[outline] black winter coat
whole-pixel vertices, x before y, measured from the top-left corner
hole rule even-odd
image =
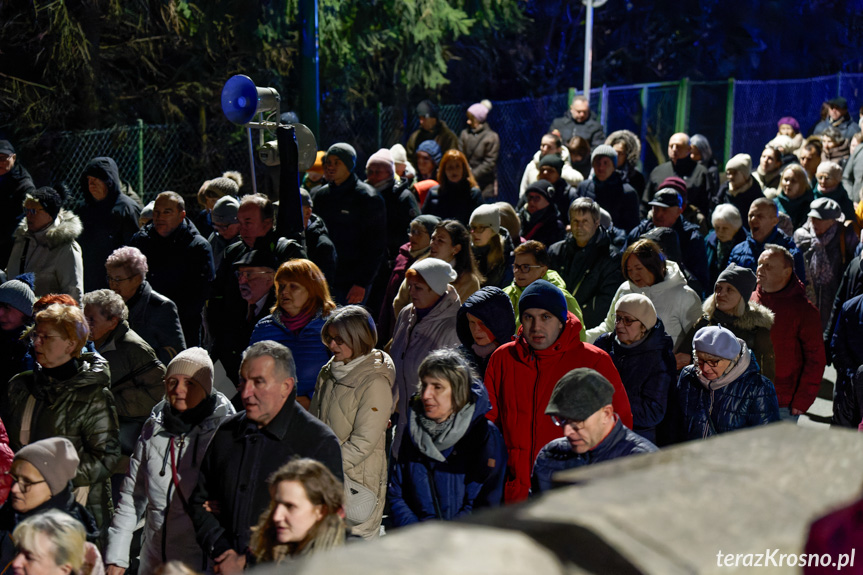
[[[209,293],[210,284],[215,276],[212,249],[210,244],[197,230],[189,220],[185,219],[168,237],[162,237],[155,229],[153,223],[148,224],[132,238],[130,245],[138,248],[147,257],[149,270],[147,274],[147,280],[155,290],[173,301],[177,307],[186,343],[189,347],[198,346],[200,341],[201,313]]]
[[[420,208],[407,180],[403,180],[397,184],[392,181],[385,187],[377,191],[386,203],[387,227],[387,259],[392,262],[398,254],[400,246],[404,243],[411,221],[421,214]]]
[[[829,344],[840,312],[843,304],[855,296],[863,294],[863,266],[861,266],[861,258],[858,256],[850,261],[844,273],[841,281],[834,301],[829,324],[824,334],[824,339],[827,344],[828,362],[832,356],[831,349]]]
[[[231,548],[242,555],[249,545],[250,531],[271,501],[266,481],[275,471],[295,457],[314,459],[324,464],[339,481],[343,480],[342,459],[339,441],[332,430],[296,403],[294,390],[276,416],[264,428],[259,428],[242,412],[224,421],[214,435],[201,464],[197,485],[189,496],[189,506],[197,540],[204,552],[214,559]],[[220,512],[217,516],[205,510],[203,504],[211,499],[220,503]]]
[[[580,248],[571,234],[562,241],[552,245],[549,249],[551,268],[557,271],[564,279],[567,289],[572,293],[582,309],[584,325],[598,325],[605,320],[615,294],[624,280],[621,269],[621,255],[617,248],[612,247],[608,233],[601,226],[585,247]]]
[[[595,114],[591,113],[590,117],[584,122],[580,123],[575,121],[568,109],[562,117],[555,118],[549,128],[548,132],[555,130],[559,131],[562,141],[565,143],[569,142],[574,136],[580,136],[589,142],[592,150],[605,142],[606,137],[603,127],[597,119]]]
[[[14,241],[14,234],[23,216],[22,207],[26,194],[36,190],[31,176],[21,164],[16,162],[12,170],[0,177],[0,263],[5,269]]]
[[[634,432],[652,442],[656,441],[656,426],[663,420],[666,411],[669,389],[674,386],[677,374],[675,357],[673,351],[674,344],[672,338],[668,336],[660,319],[657,319],[657,323],[644,337],[640,344],[634,347],[623,346],[616,338],[614,332],[603,334],[593,344],[607,352],[611,357],[618,371],[629,398],[633,418]]]
[[[98,157],[91,160],[85,168],[79,181],[79,189],[85,204],[77,211],[83,226],[83,230],[77,241],[81,247],[84,266],[84,287],[87,292],[108,288],[105,271],[105,262],[110,254],[117,248],[131,244],[132,237],[139,231],[138,222],[142,208],[133,200],[121,192],[121,183],[117,166],[111,157]],[[96,177],[105,182],[108,190],[106,198],[100,201],[95,201],[88,188],[88,176]],[[153,263],[150,259],[149,264],[152,270]]]
[[[648,202],[652,200],[660,185],[666,178],[674,176],[683,178],[687,186],[687,203],[695,206],[704,214],[710,214],[709,197],[716,192],[712,190],[709,174],[704,166],[688,157],[679,160],[675,165],[671,160],[656,167],[649,176],[642,200],[642,210],[646,214],[649,209]]]
[[[355,285],[365,288],[371,285],[386,255],[387,241],[387,216],[385,200],[370,186],[360,181],[353,173],[342,185],[327,184],[317,188],[313,195],[314,211],[325,221],[339,258],[335,278],[328,278],[330,285],[345,292]]]
[[[620,174],[616,172],[604,181],[600,181],[593,176],[583,181],[578,187],[574,198],[585,197],[592,199],[608,212],[615,227],[629,232],[639,224],[640,205],[638,192],[629,184],[624,182]]]
[[[734,205],[740,212],[744,228],[748,231],[748,214],[750,206],[753,201],[764,196],[759,182],[754,178],[750,177],[751,184],[749,188],[745,191],[736,195],[730,195],[728,182],[726,182],[719,187],[716,193],[711,196],[710,201],[710,212],[707,214],[712,214],[714,210],[718,205],[728,203]]]
[[[324,220],[315,214],[312,214],[305,232],[305,240],[308,259],[315,263],[321,270],[329,283],[335,276],[337,265],[337,254],[335,246],[329,236],[329,233]]]
[[[152,289],[148,282],[144,281],[136,293],[126,302],[129,313],[128,321],[130,328],[152,347],[160,361],[166,366],[175,355],[186,348],[186,344],[183,334],[176,305],[170,300]]]
[[[422,206],[422,213],[436,216],[442,219],[455,219],[462,223],[465,227],[469,227],[470,218],[473,211],[483,203],[482,196],[479,188],[471,187],[466,179],[456,184],[447,183],[432,187],[429,191]]]
[[[533,240],[538,241],[547,247],[563,239],[565,232],[565,228],[560,221],[557,208],[554,204],[549,204],[541,213],[529,214],[526,207],[522,208],[518,213],[521,224],[520,236],[526,241]]]

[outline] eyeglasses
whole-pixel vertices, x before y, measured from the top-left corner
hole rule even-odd
[[[530,269],[539,268],[544,267],[539,265],[519,264],[513,264],[512,268],[514,272],[529,273]]]
[[[110,276],[106,276],[106,279],[109,284],[119,284],[125,281],[127,281],[137,277],[137,274],[135,275],[124,278],[115,278]]]
[[[276,273],[273,271],[256,271],[252,272],[248,271],[236,271],[235,276],[239,279],[243,279],[247,281],[252,280],[254,276],[259,275],[273,275]]]
[[[342,346],[346,344],[344,343],[346,343],[344,339],[338,335],[335,336],[330,336],[330,341],[331,341],[337,344],[335,345]]]
[[[623,316],[615,315],[614,320],[614,324],[623,323],[627,327],[631,326],[634,322],[640,321],[635,318],[628,318]]]
[[[475,226],[470,226],[468,230],[472,233],[481,233],[490,228],[488,227],[490,226],[482,226],[479,225]]]
[[[32,343],[43,342],[48,339],[57,338],[63,339],[63,336],[59,335],[40,334],[36,331],[32,331],[28,337]]]
[[[562,428],[566,427],[568,425],[575,430],[585,429],[586,421],[578,421],[570,419],[557,415],[552,415],[552,420],[555,425]]]
[[[44,211],[44,209],[40,207],[36,208],[24,208],[24,211],[25,215],[34,216],[40,212]]]
[[[700,367],[701,366],[706,365],[712,368],[717,368],[722,359],[716,360],[707,360],[696,356],[696,361]]]
[[[11,479],[13,483],[17,483],[22,493],[27,493],[32,486],[35,485],[48,482],[46,480],[38,481],[33,482],[24,480],[16,476],[10,472],[7,472],[2,475],[8,476]]]

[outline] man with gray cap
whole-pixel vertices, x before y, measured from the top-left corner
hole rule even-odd
[[[12,466],[8,472],[12,485],[8,500],[0,509],[0,565],[7,566],[17,552],[11,537],[12,532],[21,521],[49,510],[59,510],[77,519],[85,528],[88,540],[95,541],[99,538],[99,529],[89,511],[74,499],[71,481],[77,473],[79,458],[74,446],[67,438],[55,437],[34,442],[21,448],[12,460],[11,450],[5,445]]]
[[[386,257],[387,235],[387,220],[386,205],[382,197],[369,185],[360,181],[354,173],[357,158],[355,149],[347,143],[336,143],[329,148],[324,158],[324,168],[326,184],[316,189],[312,197],[314,204],[314,212],[326,222],[331,238],[339,256],[335,276],[327,278],[334,299],[341,304],[364,304],[374,279]]]
[[[624,426],[614,411],[612,400],[615,390],[609,381],[595,370],[588,368],[577,368],[564,375],[554,387],[545,412],[561,430],[564,436],[550,442],[543,447],[536,459],[531,480],[531,494],[536,495],[553,487],[552,474],[562,470],[594,464],[630,455],[655,452],[659,449],[651,442]]]
[[[218,270],[227,247],[235,242],[238,238],[240,227],[238,216],[239,202],[235,197],[227,195],[219,199],[215,204],[210,214],[212,222],[213,231],[208,238],[213,254],[214,268]]]
[[[591,177],[579,184],[575,197],[588,197],[594,200],[604,209],[608,212],[615,227],[628,232],[638,225],[640,209],[639,195],[634,188],[623,180],[621,175],[616,169],[618,154],[613,147],[604,144],[595,148],[591,154],[592,172]]]

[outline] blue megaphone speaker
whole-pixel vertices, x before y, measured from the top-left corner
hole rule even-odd
[[[233,123],[244,125],[252,121],[257,114],[263,112],[279,112],[280,96],[274,88],[262,88],[255,85],[250,77],[243,75],[235,75],[226,82],[221,93],[221,103],[222,109],[227,119]]]

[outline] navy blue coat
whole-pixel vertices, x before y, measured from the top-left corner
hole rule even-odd
[[[646,334],[644,339],[638,346],[631,348],[623,347],[616,339],[614,333],[607,333],[600,336],[593,344],[610,354],[628,395],[633,418],[634,432],[655,443],[656,427],[665,417],[669,388],[674,385],[677,373],[672,338],[668,336],[660,319],[657,319],[656,325]]]
[[[578,187],[574,198],[585,197],[592,199],[610,214],[614,226],[628,232],[639,224],[640,206],[639,194],[631,185],[625,182],[620,173],[616,172],[604,181],[600,182],[593,176],[580,183]]]
[[[756,271],[758,260],[766,244],[776,244],[788,249],[794,259],[794,273],[806,285],[806,269],[803,256],[792,239],[776,227],[764,243],[757,243],[751,235],[747,233],[746,239],[732,249],[729,261],[750,269]]]
[[[467,314],[469,313],[482,321],[494,335],[498,346],[511,341],[516,331],[515,317],[510,298],[502,289],[492,286],[488,286],[479,290],[467,298],[460,308],[457,314],[456,327],[457,334],[462,344],[459,349],[472,364],[477,371],[480,379],[484,380],[485,372],[490,355],[484,358],[477,355],[472,348],[474,340],[470,330]]]
[[[855,391],[853,381],[856,373],[863,363],[863,303],[863,294],[850,299],[842,305],[832,337],[831,345],[833,361],[837,373],[836,390],[834,399],[833,424],[845,427],[857,427],[861,420],[861,406],[858,402],[858,395]]]
[[[715,231],[711,230],[704,240],[709,278],[709,283],[703,285],[708,286],[715,285],[718,275],[727,268],[731,251],[733,247],[746,239],[746,231],[741,227],[729,243],[723,257],[720,257],[719,250],[721,243],[716,235]]]
[[[678,412],[673,415],[678,416],[676,441],[685,441],[704,438],[729,431],[771,423],[780,420],[778,402],[774,386],[770,380],[760,374],[757,362],[753,357],[744,373],[734,381],[726,386],[712,391],[707,390],[698,379],[695,365],[684,367],[677,384],[676,400]]]
[[[573,450],[567,438],[563,437],[552,441],[545,445],[539,453],[534,464],[531,480],[531,494],[536,495],[552,488],[552,475],[563,470],[595,464],[630,455],[654,452],[659,450],[653,443],[625,427],[618,419],[608,436],[597,445],[593,450],[580,454]]]
[[[438,519],[450,520],[471,513],[474,509],[499,505],[502,499],[507,457],[502,433],[484,416],[492,407],[483,383],[477,380],[471,384],[471,399],[476,405],[471,425],[461,440],[443,453],[446,462],[438,462],[421,453],[415,444],[410,429],[406,430],[397,461],[393,461],[387,495],[395,526],[403,526],[422,521]]]

